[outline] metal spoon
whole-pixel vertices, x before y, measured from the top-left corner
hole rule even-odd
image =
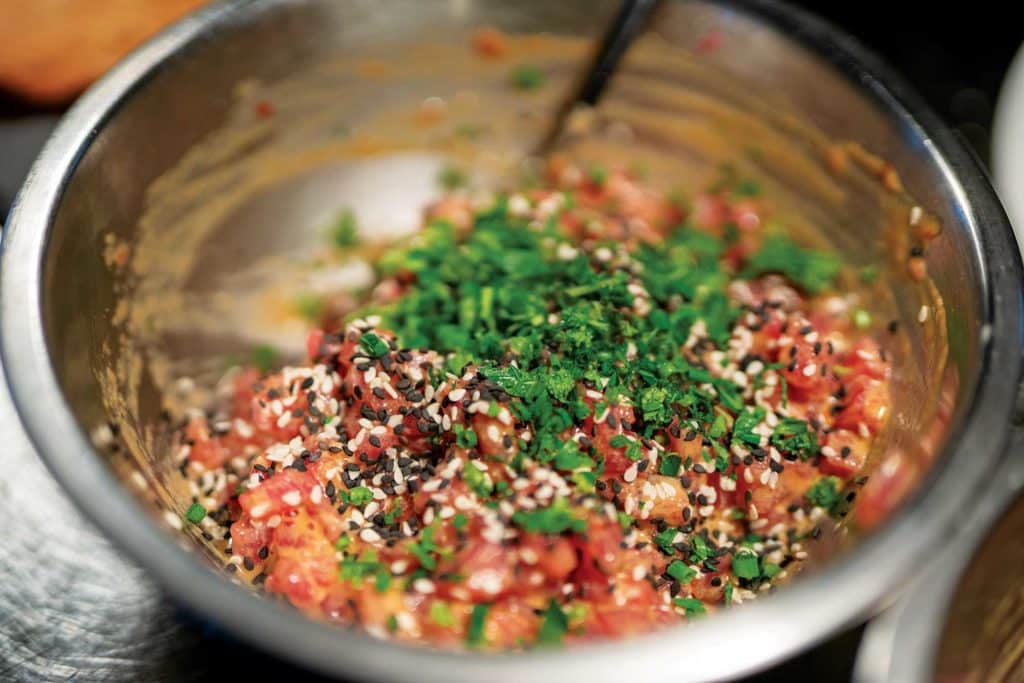
[[[608,29],[574,96],[565,102],[559,110],[551,127],[534,152],[536,157],[543,157],[558,145],[569,128],[570,121],[579,111],[589,109],[596,105],[623,56],[643,27],[659,0],[624,0],[618,13]]]

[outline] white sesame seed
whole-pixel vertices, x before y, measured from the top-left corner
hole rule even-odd
[[[170,510],[166,510],[163,515],[167,524],[176,530],[181,530],[183,526],[181,518],[176,514]]]
[[[916,206],[911,207],[909,215],[909,225],[912,227],[916,226],[920,220],[923,214],[923,210],[920,206],[914,205]]]
[[[292,490],[282,495],[281,500],[286,504],[292,506],[298,506],[302,500],[301,492],[294,490]]]
[[[363,529],[360,533],[360,537],[363,541],[371,543],[376,542],[381,540],[381,537],[375,530],[367,528],[368,529]]]
[[[928,320],[930,310],[928,306],[922,305],[919,311],[917,319],[918,319],[918,322],[922,324]]]

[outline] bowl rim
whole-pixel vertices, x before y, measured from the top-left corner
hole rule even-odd
[[[65,116],[39,156],[14,203],[0,245],[0,354],[15,407],[32,443],[58,481],[87,516],[152,575],[178,602],[261,648],[307,667],[349,678],[432,681],[473,680],[518,681],[565,676],[571,679],[620,680],[623,657],[638,679],[706,680],[728,678],[760,669],[808,647],[873,613],[916,573],[924,556],[955,522],[959,511],[985,485],[987,473],[1002,457],[1021,365],[1022,329],[1021,262],[1009,223],[977,160],[893,71],[842,31],[804,11],[770,0],[711,0],[710,4],[739,12],[797,42],[837,70],[917,140],[945,179],[974,248],[970,254],[981,276],[983,333],[979,343],[982,365],[964,419],[926,479],[892,518],[853,552],[770,597],[687,628],[672,628],[632,639],[568,649],[508,655],[458,654],[380,641],[313,621],[278,603],[259,598],[175,543],[126,491],[100,457],[67,405],[49,356],[43,321],[43,266],[53,221],[69,179],[97,134],[127,100],[175,56],[213,34],[290,0],[227,0],[190,15],[138,48],[93,86]],[[678,668],[662,658],[684,653],[693,654]]]

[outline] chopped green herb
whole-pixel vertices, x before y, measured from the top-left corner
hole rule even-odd
[[[727,432],[728,428],[725,416],[719,413],[715,418],[710,429],[709,429],[708,433],[713,439],[717,439],[723,436]]]
[[[482,127],[474,123],[468,122],[462,122],[457,124],[454,130],[456,136],[463,139],[470,140],[476,140],[482,134]]]
[[[193,503],[188,509],[185,514],[186,520],[194,524],[199,524],[206,515],[206,509],[198,503]]]
[[[681,464],[681,457],[678,455],[673,453],[669,453],[662,456],[659,465],[659,472],[661,475],[674,477],[678,475]]]
[[[528,533],[560,534],[569,531],[582,534],[586,529],[586,521],[578,516],[568,507],[568,502],[562,498],[557,498],[549,507],[530,510],[520,510],[515,512],[512,517],[512,522]]]
[[[388,526],[393,525],[401,516],[403,512],[403,505],[399,500],[393,508],[384,514],[384,524]]]
[[[694,598],[684,598],[676,597],[673,601],[676,606],[684,609],[687,617],[700,615],[706,613],[706,608],[701,600]]]
[[[376,589],[380,592],[387,590],[391,580],[390,572],[378,559],[376,552],[367,549],[358,558],[347,556],[342,559],[340,563],[339,576],[341,580],[350,582],[359,585],[367,578],[373,578]]]
[[[608,177],[608,173],[607,169],[599,165],[592,165],[589,169],[589,179],[596,185],[603,186]]]
[[[654,536],[653,540],[658,547],[666,554],[671,554],[674,552],[673,543],[676,536],[679,532],[678,528],[668,527]]]
[[[853,312],[852,319],[855,327],[858,329],[863,330],[870,328],[872,321],[872,317],[869,312],[863,309],[858,309]]]
[[[745,269],[745,275],[749,277],[770,273],[781,273],[810,294],[820,294],[833,288],[835,280],[841,268],[841,262],[834,253],[804,248],[784,237],[772,236],[766,239],[761,249],[753,254]]]
[[[471,449],[476,447],[478,443],[478,438],[475,430],[471,427],[465,426],[461,424],[455,424],[452,429],[456,436],[456,443],[460,448]]]
[[[704,537],[700,535],[693,535],[690,540],[690,562],[696,564],[706,562],[711,556],[711,549]]]
[[[817,434],[810,430],[807,421],[786,417],[781,419],[774,429],[770,440],[772,444],[782,452],[791,452],[805,458],[818,452]]]
[[[755,180],[746,179],[738,182],[733,190],[733,194],[737,197],[755,197],[761,195],[761,187]]]
[[[877,266],[873,265],[869,265],[860,269],[860,278],[863,283],[868,284],[873,283],[877,278],[879,270]]]
[[[375,334],[367,332],[360,336],[359,340],[359,344],[363,351],[373,358],[378,358],[387,354],[390,348],[388,343]]]
[[[726,584],[723,592],[724,602],[727,606],[733,602],[734,586],[731,582]]]
[[[360,240],[358,233],[358,228],[355,216],[351,209],[345,208],[339,214],[330,232],[330,238],[335,247],[344,248],[355,246],[359,244]]]
[[[318,322],[324,311],[324,302],[321,296],[310,293],[302,293],[295,300],[295,311],[301,317],[312,322]]]
[[[521,65],[512,70],[510,76],[510,80],[513,86],[523,91],[534,90],[542,86],[545,80],[545,75],[539,68],[531,65]]]
[[[755,579],[760,575],[759,562],[757,555],[749,551],[741,550],[734,555],[732,565],[733,573],[738,577],[744,579]]]
[[[667,574],[680,583],[683,584],[690,582],[696,575],[696,570],[680,561],[674,559],[668,566],[666,570]]]
[[[438,177],[438,182],[443,189],[450,191],[466,186],[468,182],[468,178],[465,172],[460,168],[454,165],[446,165],[440,171]]]
[[[447,602],[440,600],[436,600],[430,604],[429,616],[432,622],[441,627],[450,627],[455,625],[455,619],[450,607]]]
[[[357,486],[347,492],[347,497],[349,503],[358,507],[361,507],[373,500],[373,493],[369,488],[362,486]]]
[[[493,491],[494,485],[484,472],[471,463],[467,463],[463,469],[463,479],[467,485],[475,494],[481,498],[488,498]],[[469,433],[473,433],[470,429]]]
[[[812,485],[805,495],[806,500],[813,505],[824,509],[831,512],[838,506],[842,499],[840,494],[838,477],[830,476],[826,476],[821,478]]]
[[[755,448],[760,445],[761,436],[753,431],[761,422],[764,418],[766,413],[766,409],[760,406],[752,410],[747,408],[736,417],[733,428],[733,433],[732,437],[734,441],[738,441],[749,447]]]
[[[437,565],[437,561],[433,554],[439,551],[439,547],[433,542],[434,526],[428,526],[423,530],[419,541],[409,544],[408,549],[418,560],[422,568],[428,571],[432,571],[436,569]]]
[[[537,637],[537,643],[540,645],[561,645],[568,630],[568,618],[557,603],[552,598],[541,615],[543,619]]]
[[[471,647],[478,647],[486,644],[484,632],[487,614],[491,605],[484,603],[477,603],[473,608],[470,617],[469,626],[467,630],[467,644]]]
[[[616,434],[609,439],[609,445],[614,448],[618,448],[625,447],[629,446],[634,440],[622,434]]]
[[[250,355],[253,365],[262,373],[267,373],[277,364],[279,355],[277,350],[273,347],[268,345],[257,345],[251,349]]]
[[[396,615],[390,614],[386,622],[386,627],[389,633],[393,634],[397,632],[398,628],[398,621]]]
[[[630,528],[635,521],[633,517],[624,512],[620,511],[617,514],[617,518],[619,522],[621,527],[625,530]]]

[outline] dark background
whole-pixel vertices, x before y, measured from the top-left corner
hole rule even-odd
[[[978,1],[966,4],[889,1],[885,2],[802,2],[796,3],[840,25],[901,72],[950,126],[964,137],[982,160],[988,162],[992,116],[1001,80],[1014,54],[1024,38],[1024,28],[1003,8],[1010,4]],[[60,109],[38,110],[0,92],[0,215],[4,214],[40,145],[60,115]],[[184,678],[255,672],[262,679],[294,679],[297,672],[211,632],[180,614],[178,627],[183,633],[187,661],[179,661],[173,669]],[[756,678],[760,681],[848,681],[861,631],[857,628],[792,661]],[[179,678],[165,669],[162,675]]]

